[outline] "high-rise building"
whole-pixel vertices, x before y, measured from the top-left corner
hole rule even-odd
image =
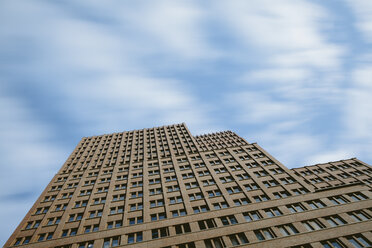
[[[288,169],[258,145],[254,143],[249,143],[231,131],[196,136],[192,136],[185,124],[166,126],[83,138],[59,171],[54,177],[7,242],[4,247],[56,248],[119,247],[183,248],[202,247],[211,248],[234,247],[370,247],[372,240],[372,188],[372,167],[356,158],[293,169]]]

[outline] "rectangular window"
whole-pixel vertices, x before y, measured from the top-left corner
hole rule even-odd
[[[324,219],[333,227],[346,224],[347,222],[340,217],[341,216],[336,215],[332,215],[332,216],[325,217]]]
[[[128,237],[128,244],[139,242],[141,242],[143,240],[143,236],[142,232],[138,232],[134,233],[131,233],[127,235]]]
[[[312,231],[319,230],[325,228],[325,227],[319,220],[313,219],[311,220],[303,221],[302,223],[306,228],[308,231]]]
[[[270,217],[281,216],[282,214],[282,212],[277,208],[270,208],[268,209],[264,209],[265,212],[268,217]]]
[[[262,219],[262,218],[261,214],[257,211],[253,211],[251,212],[247,212],[243,213],[243,215],[245,218],[247,222],[255,221],[258,220]]]
[[[142,216],[138,216],[140,217],[129,218],[129,225],[139,224],[143,223],[143,218]]]
[[[224,226],[236,224],[238,223],[235,217],[233,216],[235,215],[228,215],[230,216],[226,216],[220,217],[220,219],[221,221]]]
[[[159,213],[155,214],[151,214],[151,221],[161,220],[166,218],[166,213]]]
[[[343,196],[335,196],[333,197],[329,197],[328,199],[335,205],[344,204],[348,202]]]
[[[292,212],[290,213],[302,212],[306,210],[306,209],[302,204],[298,203],[295,204],[287,205],[287,208]]]
[[[164,237],[169,236],[169,234],[168,227],[162,227],[164,228],[152,229],[152,239],[155,239]]]
[[[282,234],[283,236],[287,236],[292,235],[299,233],[297,229],[291,224],[284,224],[286,225],[282,225],[276,226]]]
[[[249,242],[245,234],[243,233],[236,233],[238,234],[233,234],[228,236],[233,246],[243,245],[244,244],[248,244]]]
[[[261,241],[269,239],[272,239],[276,237],[272,230],[270,229],[272,228],[266,228],[262,229],[254,230],[254,232],[258,240]]]
[[[222,238],[223,237],[217,237],[215,238],[210,239],[206,239],[204,240],[205,246],[207,248],[222,248],[226,247],[226,246]]]
[[[198,221],[198,223],[200,230],[211,229],[209,228],[214,228],[216,227],[216,223],[215,223],[214,219],[208,219],[204,220]]]
[[[365,211],[361,210],[358,211],[348,212],[348,214],[354,221],[358,222],[362,221],[366,221],[372,218],[371,217],[371,216],[366,213]]]
[[[359,192],[353,192],[355,193],[351,193],[347,195],[352,198],[355,201],[366,200],[369,198],[363,194]]]
[[[330,240],[322,241],[321,244],[322,244],[324,248],[344,248],[346,247],[340,240],[336,239],[332,239]]]
[[[176,234],[181,234],[191,232],[191,229],[189,223],[184,223],[186,224],[181,224],[173,226],[175,227]]]
[[[116,237],[105,238],[104,241],[103,248],[106,248],[115,247],[119,246],[120,242],[120,236],[114,236]]]
[[[326,207],[326,206],[322,201],[318,200],[311,200],[313,201],[308,201],[307,203],[312,209],[316,209]]]
[[[352,247],[358,248],[367,247],[371,247],[372,245],[372,243],[366,238],[362,235],[361,234],[357,234],[355,235],[346,237],[349,243],[350,242],[352,245]]]

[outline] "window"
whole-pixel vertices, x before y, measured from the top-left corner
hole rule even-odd
[[[136,192],[132,192],[131,194],[131,198],[138,198],[143,196],[143,192],[142,191],[138,191]]]
[[[199,206],[193,207],[193,210],[195,214],[197,213],[210,211],[209,210],[209,208],[205,205],[201,205],[203,206]]]
[[[163,237],[169,236],[169,234],[168,227],[164,227],[162,228],[156,229],[152,229],[152,239],[155,239]]]
[[[133,182],[131,187],[134,188],[135,187],[139,187],[143,186],[143,181],[135,181],[137,182]]]
[[[118,221],[111,221],[107,223],[107,228],[110,229],[116,227],[114,228],[118,228],[122,226],[122,221],[120,220],[116,220]]]
[[[223,177],[219,178],[222,183],[226,183],[234,181],[233,177],[229,176],[225,176],[227,177]]]
[[[151,214],[151,221],[161,220],[166,218],[166,213],[159,213],[155,214]]]
[[[189,194],[189,197],[190,201],[202,199],[204,198],[202,193],[195,193],[193,194]]]
[[[184,223],[186,224],[181,224],[173,226],[175,227],[176,234],[181,234],[191,232],[191,229],[189,223]]]
[[[344,197],[340,196],[336,196],[332,197],[327,198],[335,205],[344,204],[348,202]]]
[[[352,247],[358,248],[367,247],[371,247],[372,245],[372,243],[368,240],[362,235],[360,234],[355,235],[346,237],[349,242],[354,246]]]
[[[237,206],[245,205],[251,202],[248,198],[240,198],[242,199],[237,199],[233,200],[236,207]]]
[[[222,248],[226,247],[226,246],[222,238],[223,237],[217,237],[215,238],[210,239],[206,239],[204,240],[205,246],[207,248]]]
[[[325,227],[319,220],[313,219],[311,220],[303,221],[302,223],[306,228],[308,231],[312,231],[319,230],[325,228]]]
[[[167,189],[168,192],[173,192],[181,190],[180,189],[178,185],[174,185],[172,186],[168,186]]]
[[[52,225],[59,224],[61,219],[61,217],[57,217],[53,218],[49,218],[47,224],[48,225]],[[27,225],[26,229],[32,228],[31,227],[27,228],[29,226]]]
[[[123,206],[120,206],[116,207],[110,208],[110,214],[115,214],[122,213],[124,212],[124,208]]]
[[[120,194],[116,195],[113,195],[113,200],[111,201],[117,201],[126,199],[125,198],[125,194]]]
[[[292,246],[289,248],[314,248],[309,244],[303,244],[301,245]]]
[[[273,180],[268,180],[270,181],[264,181],[263,183],[267,188],[272,187],[279,185],[277,181]]]
[[[341,217],[337,215],[332,215],[334,216],[330,216],[323,218],[333,227],[346,224],[347,222],[341,218]]]
[[[324,248],[342,248],[346,247],[340,240],[336,239],[334,239],[330,240],[322,241],[321,244],[322,244]]]
[[[348,214],[353,220],[357,222],[364,221],[371,219],[371,216],[366,213],[365,211],[361,210],[357,211],[349,212]]]
[[[143,218],[142,216],[138,216],[140,217],[129,218],[129,225],[139,224],[143,223]]]
[[[253,184],[248,184],[244,185],[247,191],[255,190],[259,189],[258,185],[255,183],[251,183]]]
[[[107,248],[119,246],[120,240],[120,236],[114,236],[116,237],[105,238],[104,241],[103,248]]]
[[[256,202],[268,201],[270,199],[265,195],[255,195],[257,196],[253,196],[253,198],[255,201]]]
[[[169,177],[165,177],[166,182],[175,181],[177,181],[177,177],[175,176],[171,176]],[[160,184],[160,180],[159,178],[159,182]],[[194,175],[190,176],[193,177],[193,176]]]
[[[282,212],[277,208],[270,208],[268,209],[264,209],[265,212],[268,217],[270,217],[281,216],[282,214]]]
[[[265,229],[254,230],[254,232],[258,240],[260,241],[268,239],[272,239],[276,237],[272,230],[270,229],[272,228],[263,228]]]
[[[78,248],[93,248],[94,246],[94,241],[88,241],[90,242],[79,243]]]
[[[44,240],[46,235],[44,232],[43,234],[39,234],[39,237],[37,241],[39,242]]]
[[[138,232],[134,233],[131,233],[127,235],[128,237],[128,244],[139,242],[140,242],[144,239],[143,238],[142,232]]]
[[[28,236],[27,238],[26,236],[22,244],[28,244],[30,242],[31,238],[31,236]]]
[[[127,185],[125,184],[119,184],[115,185],[115,190],[117,190],[126,189],[127,187]]]
[[[160,193],[162,193],[162,189],[160,188],[156,188],[154,189],[150,189],[150,195],[162,194]]]
[[[235,186],[233,187],[226,188],[227,192],[230,194],[232,194],[241,192],[243,191],[239,188],[241,187]]]
[[[276,199],[284,198],[289,196],[291,195],[287,192],[285,191],[281,191],[279,192],[274,192],[273,194]]]
[[[137,203],[135,204],[130,204],[130,211],[142,210],[143,208],[143,204],[141,203]]]
[[[284,224],[286,225],[282,225],[276,226],[282,234],[283,236],[287,236],[292,235],[299,233],[297,229],[291,224]]]
[[[84,228],[84,233],[94,232],[99,230],[99,226],[97,223],[96,225],[92,225],[86,226]]]
[[[358,192],[353,192],[355,193],[351,193],[347,195],[352,198],[355,201],[366,200],[369,198],[363,194]]]
[[[237,234],[233,234],[228,236],[233,246],[236,246],[245,244],[249,243],[249,242],[245,234],[243,233],[239,233]]]
[[[86,207],[88,203],[88,201],[86,200],[84,201],[79,201],[75,202],[75,207],[74,205],[75,208],[82,207]]]
[[[67,208],[67,204],[58,204],[57,206],[56,204],[55,211],[59,211],[64,210]]]
[[[312,209],[316,209],[325,207],[326,206],[322,201],[318,200],[314,200],[312,201],[308,201],[307,203]]]
[[[221,191],[216,189],[216,190],[207,191],[208,195],[210,198],[213,197],[221,196]]]
[[[295,204],[287,205],[287,208],[292,212],[290,213],[302,212],[306,210],[306,209],[302,204],[298,203]]]
[[[199,187],[198,183],[194,182],[190,182],[192,183],[185,183],[186,190],[187,189],[189,189]]]
[[[150,208],[158,207],[160,206],[164,206],[164,201],[161,199],[157,200],[154,200],[150,201]]]
[[[230,216],[226,216],[220,217],[220,219],[221,221],[224,226],[236,224],[238,223],[235,217],[233,216],[235,215],[228,215]]]
[[[249,222],[257,220],[262,219],[262,218],[261,214],[257,211],[253,211],[251,212],[247,212],[243,213],[243,215],[245,218],[247,222]]]
[[[193,243],[195,242],[188,242],[190,243],[185,243],[176,245],[176,248],[196,248],[195,244]]]
[[[217,209],[227,208],[228,206],[227,202],[221,202],[217,203],[214,203],[214,205],[213,203],[214,209],[219,210]]]
[[[200,230],[206,230],[204,229],[214,228],[216,227],[216,223],[215,223],[214,219],[208,219],[204,220],[198,221],[198,223]]]
[[[101,217],[102,215],[102,210],[97,210],[95,211],[90,211],[89,219],[90,218]]]
[[[172,211],[172,215],[173,217],[184,216],[186,215],[186,210],[184,209],[180,209],[178,210],[174,210]]]
[[[237,175],[238,179],[241,180],[245,180],[250,178],[250,176],[246,173],[241,174]]]
[[[181,196],[176,196],[178,197],[171,197],[169,198],[170,204],[182,203],[183,201],[183,200]]]
[[[149,183],[150,185],[155,184],[156,184],[160,183],[160,179],[159,178],[155,178],[153,179],[149,179]],[[169,181],[171,180],[167,180],[167,178],[166,177],[166,180]]]
[[[24,228],[27,229],[35,228],[39,227],[39,226],[41,222],[41,220],[36,220],[38,221],[34,221],[28,222],[26,227]]]
[[[82,219],[83,215],[83,213],[79,213],[81,214],[73,214],[69,216],[68,222],[76,221],[80,221]]]
[[[189,173],[182,174],[182,177],[183,179],[192,178],[194,177],[194,174],[191,172]],[[166,179],[167,181],[167,178]]]
[[[62,233],[61,237],[71,236],[75,236],[77,232],[77,228],[72,228],[74,229],[66,229],[62,231]]]
[[[205,186],[214,185],[215,183],[216,182],[212,179],[207,180],[201,181],[203,182],[203,186]]]

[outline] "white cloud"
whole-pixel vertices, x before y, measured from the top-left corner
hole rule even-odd
[[[317,153],[310,156],[305,160],[305,164],[304,164],[300,166],[305,166],[312,165],[320,163],[325,163],[347,159],[354,157],[355,153],[355,151],[349,148],[348,150],[340,150],[321,152],[317,152]]]
[[[357,18],[356,25],[357,27],[364,37],[366,41],[371,42],[372,42],[372,2],[368,0],[347,0],[347,2],[352,8],[355,14],[356,20]]]
[[[277,100],[273,98],[268,95],[261,94],[257,92],[243,92],[234,94],[228,97],[227,101],[232,103],[238,107],[238,116],[236,117],[236,121],[244,123],[266,123],[274,121],[292,119],[293,116],[298,116],[301,111],[301,107],[297,104],[293,102],[282,100]]]
[[[357,139],[370,140],[372,139],[371,126],[372,128],[372,65],[365,65],[355,69],[352,76],[352,88],[348,90],[347,95],[345,107],[345,113],[344,120],[348,128],[348,131],[346,137],[351,140]],[[367,149],[372,149],[372,145],[370,142]]]
[[[249,49],[256,54],[258,52],[265,57],[266,63],[272,66],[296,67],[299,66],[312,66],[318,68],[338,67],[343,50],[342,48],[333,44],[329,43],[323,33],[324,22],[329,18],[324,8],[308,1],[292,1],[288,0],[276,1],[243,1],[221,2],[221,12],[227,20],[237,37],[242,38],[242,42],[249,47],[254,46],[259,50]]]

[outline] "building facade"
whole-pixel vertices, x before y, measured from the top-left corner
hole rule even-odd
[[[267,247],[370,247],[372,240],[372,183],[372,167],[356,158],[293,169],[288,169],[257,144],[248,142],[231,131],[196,136],[192,136],[185,124],[173,125],[83,138],[59,171],[54,177],[6,243],[4,247],[61,248],[143,247],[160,248],[178,248]]]

